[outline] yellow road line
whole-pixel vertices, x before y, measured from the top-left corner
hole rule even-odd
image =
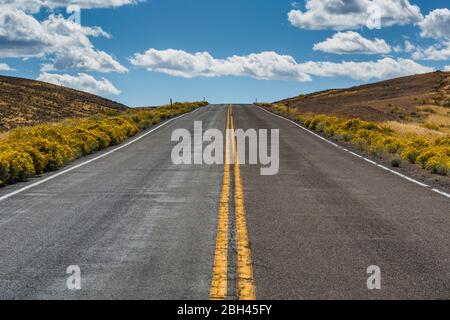
[[[232,112],[230,112],[230,122],[233,135],[234,169],[235,193],[234,197],[235,205],[236,227],[237,260],[237,298],[240,300],[256,300],[256,293],[253,276],[253,270],[251,258],[251,252],[249,244],[246,217],[245,207],[243,186],[238,159],[238,152],[236,142],[234,135],[234,128]]]
[[[225,144],[225,159],[223,185],[220,202],[216,243],[210,299],[215,300],[226,300],[228,293],[228,258],[229,208],[230,184],[231,173],[229,160],[231,154],[234,165],[234,193],[236,228],[237,266],[237,281],[236,285],[237,299],[242,300],[256,300],[256,292],[253,277],[253,270],[247,230],[243,185],[238,160],[238,153],[234,130],[232,110],[229,106],[227,114],[227,130]],[[227,133],[230,129],[232,133],[231,136]]]
[[[227,285],[228,263],[228,236],[229,228],[228,224],[229,206],[230,182],[230,165],[227,160],[226,160],[224,166],[224,170],[223,185],[221,195],[218,220],[218,224],[214,263],[210,295],[210,299],[215,300],[225,300],[227,297]],[[229,145],[230,143],[228,134],[226,134],[225,147],[225,159],[229,158]],[[230,128],[230,109],[229,107],[227,117],[227,123],[226,130]]]

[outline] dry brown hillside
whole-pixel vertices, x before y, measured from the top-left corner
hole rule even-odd
[[[309,112],[317,114],[325,114],[349,117],[356,117],[371,121],[402,120],[417,117],[417,108],[421,106],[433,106],[450,107],[450,72],[435,72],[427,74],[410,76],[346,89],[330,90],[304,95],[281,101],[286,104],[290,101],[290,106],[296,108],[301,112]]]
[[[19,78],[0,76],[0,130],[7,130],[15,127],[35,124],[43,122],[55,121],[70,117],[83,117],[110,110],[122,110],[127,108],[125,105],[97,96],[87,93],[59,86],[38,81]]]

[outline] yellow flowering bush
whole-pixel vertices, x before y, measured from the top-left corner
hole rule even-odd
[[[115,112],[108,114],[98,114],[86,119],[68,119],[58,123],[44,124],[32,127],[18,128],[10,131],[8,137],[0,142],[0,186],[25,180],[33,175],[55,170],[76,159],[102,149],[118,144],[135,135],[140,131],[158,123],[163,119],[167,119],[209,104],[206,102],[198,103],[176,103],[172,107],[168,106],[149,110],[128,110],[121,113]]]
[[[407,138],[398,136],[390,129],[376,123],[357,119],[347,119],[324,115],[301,114],[297,114],[294,119],[304,124],[304,126],[312,130],[322,133],[328,137],[341,141],[351,142],[360,149],[378,157],[387,156],[398,160],[392,163],[397,163],[402,159],[407,160],[412,163],[418,163],[425,169],[437,174],[446,175],[450,174],[450,136],[438,138],[432,141],[413,135]],[[284,107],[276,104],[271,107],[275,113],[287,115]]]

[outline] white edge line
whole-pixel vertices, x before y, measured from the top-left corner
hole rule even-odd
[[[189,114],[193,114],[201,108],[197,108],[197,109],[168,120],[154,128],[143,134],[101,155],[59,172],[53,175],[31,184],[25,187],[19,189],[0,197],[0,202],[37,186],[54,179],[60,176],[79,168],[98,160],[103,158],[132,144],[138,141],[157,130],[166,125]]]
[[[312,131],[308,129],[296,122],[292,120],[279,115],[269,111],[261,107],[259,108],[268,113],[272,115],[287,121],[308,132],[313,135],[330,144],[352,155],[362,159],[369,163],[370,163],[380,168],[396,175],[420,186],[431,190],[432,191],[444,196],[450,199],[450,194],[449,194],[438,189],[432,189],[430,186],[416,180],[400,173],[394,170],[388,168],[370,159],[364,157],[358,154],[340,146],[334,143]]]
[[[444,196],[448,198],[450,198],[450,194],[447,193],[439,190],[437,189],[432,189],[432,191],[433,191]]]

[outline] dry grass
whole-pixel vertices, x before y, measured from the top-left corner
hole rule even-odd
[[[278,102],[284,104],[290,103],[291,107],[297,107],[301,113],[312,113],[318,115],[323,114],[348,118],[358,118],[368,121],[381,123],[385,121],[397,121],[401,122],[413,120],[423,121],[422,113],[418,112],[417,107],[436,106],[446,106],[449,99],[447,95],[449,91],[450,79],[450,73],[437,72],[428,74],[417,75],[344,89],[328,90],[299,96],[280,101]],[[450,110],[450,103],[446,109]]]
[[[428,106],[421,106],[417,108],[417,114],[421,117],[422,121],[422,126],[429,129],[439,131],[450,135],[450,109],[445,107],[426,105]]]
[[[446,133],[430,129],[424,127],[420,124],[416,123],[403,123],[395,121],[389,121],[383,123],[384,126],[392,130],[396,133],[401,137],[406,138],[413,136],[411,135],[416,135],[428,139],[434,139],[448,135]]]
[[[88,117],[94,114],[116,111],[119,112],[126,111],[127,107],[119,103],[100,97],[90,94],[63,87],[32,80],[0,76],[0,131],[5,130],[9,130],[21,126],[27,126],[55,121],[60,121],[66,118],[83,117]]]
[[[441,107],[434,106],[429,109],[433,110],[430,115],[427,116],[424,120],[424,125],[427,127],[433,127],[442,132],[447,133],[445,134],[450,134],[450,110],[449,108]]]
[[[392,130],[402,137],[408,137],[412,135],[416,135],[428,139],[433,139],[450,134],[450,109],[444,107],[429,105],[425,105],[417,107],[417,113],[420,118],[415,121],[406,122],[390,121],[384,123],[384,125]]]
[[[447,129],[447,131],[450,127],[450,116],[443,115],[439,114],[433,114],[429,116],[425,121],[426,124],[430,124],[438,127],[440,129],[438,130],[445,129],[443,130]]]
[[[8,132],[0,132],[0,141],[5,140],[7,138],[8,134]]]

